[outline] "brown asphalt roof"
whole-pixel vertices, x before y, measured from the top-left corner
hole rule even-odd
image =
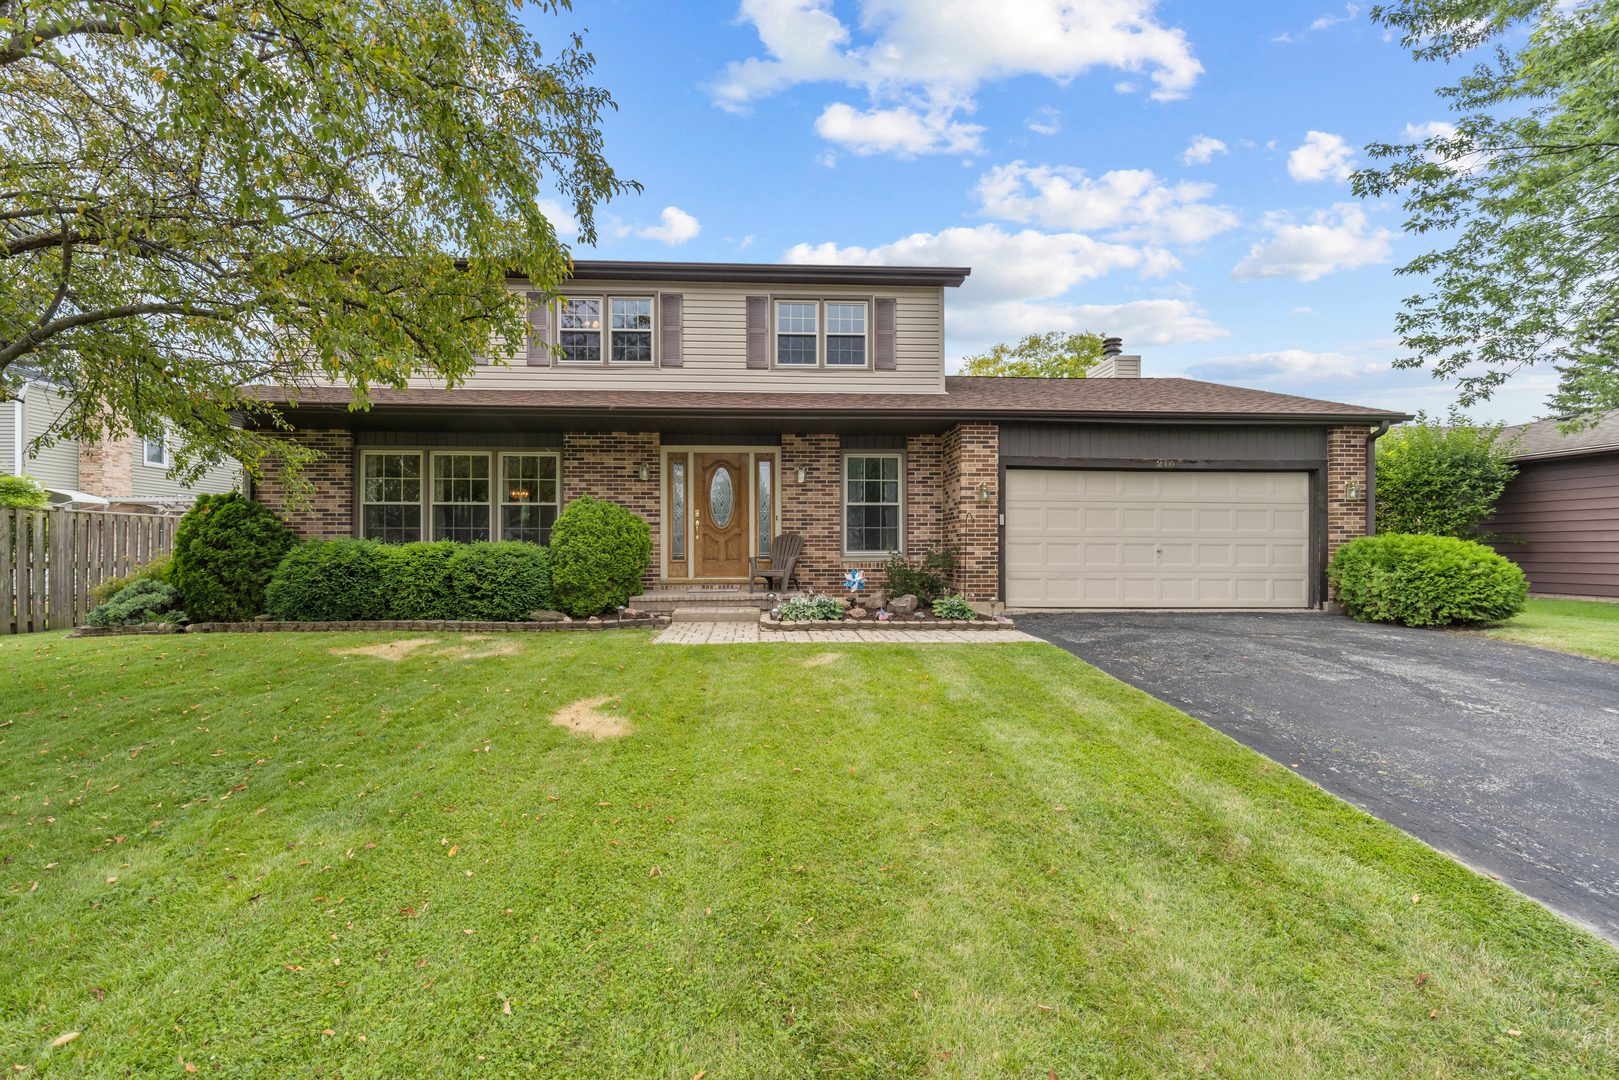
[[[1541,421],[1526,425],[1506,427],[1503,432],[1503,438],[1519,437],[1517,459],[1567,456],[1603,452],[1619,449],[1619,410],[1606,414],[1595,426],[1567,436],[1557,430],[1561,421],[1555,419]]]
[[[946,377],[946,394],[858,393],[797,393],[613,390],[414,389],[407,391],[373,391],[372,411],[453,409],[459,412],[480,411],[564,415],[576,413],[725,415],[778,413],[795,415],[858,413],[867,416],[920,416],[1017,420],[1179,420],[1299,422],[1369,422],[1410,420],[1404,413],[1178,378],[1124,379],[1053,379],[978,377]],[[266,401],[296,401],[301,408],[346,408],[353,396],[344,388],[326,388],[289,392],[278,388],[262,388]]]

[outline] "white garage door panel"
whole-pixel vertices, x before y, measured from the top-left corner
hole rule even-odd
[[[1007,472],[1006,510],[1007,602],[1013,606],[1092,607],[1303,607],[1308,602],[1308,473],[1101,471],[1012,469]]]

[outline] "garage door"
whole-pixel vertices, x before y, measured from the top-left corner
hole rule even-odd
[[[1309,486],[1308,473],[1110,471],[1010,469],[1006,475],[1006,600],[1011,606],[1094,607],[1303,607],[1308,605]]]

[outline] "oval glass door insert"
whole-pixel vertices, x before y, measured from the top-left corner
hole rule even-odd
[[[710,520],[712,525],[718,528],[723,528],[727,526],[732,516],[734,497],[732,480],[728,469],[723,466],[717,468],[712,478],[709,499]]]

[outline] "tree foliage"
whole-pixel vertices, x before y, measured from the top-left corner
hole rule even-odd
[[[1048,333],[1027,335],[1016,345],[997,344],[987,353],[968,358],[964,361],[960,371],[962,375],[981,376],[1056,378],[1083,378],[1088,370],[1101,361],[1104,341],[1100,335],[1088,332],[1066,333],[1053,331]]]
[[[176,527],[169,580],[183,594],[191,617],[203,621],[245,621],[263,612],[266,586],[281,560],[296,543],[296,538],[271,510],[236,491],[223,494],[201,496]]]
[[[1409,233],[1444,233],[1450,246],[1421,255],[1396,272],[1432,280],[1431,290],[1408,298],[1395,322],[1409,354],[1395,361],[1401,367],[1430,367],[1435,376],[1457,381],[1464,405],[1483,399],[1528,364],[1551,362],[1565,374],[1553,407],[1562,415],[1619,405],[1619,117],[1619,0],[1408,0],[1371,9],[1373,19],[1398,32],[1417,60],[1453,61],[1491,42],[1496,48],[1440,94],[1459,116],[1454,124],[1417,144],[1367,146],[1368,153],[1391,164],[1356,173],[1353,186],[1360,197],[1403,196]],[[1501,41],[1526,32],[1522,44],[1509,49]]]
[[[186,480],[231,457],[257,473],[265,461],[302,465],[309,453],[263,430],[286,425],[249,388],[331,382],[351,388],[363,408],[373,387],[402,389],[411,375],[455,385],[469,374],[480,352],[508,358],[524,334],[524,300],[506,287],[509,273],[526,276],[532,289],[549,292],[567,273],[569,259],[536,199],[552,188],[570,205],[583,243],[594,241],[593,205],[629,188],[602,159],[599,120],[612,99],[587,83],[594,61],[576,35],[546,59],[521,20],[523,0],[0,0],[0,211],[4,224],[0,287],[0,398],[31,376],[63,388],[69,408],[41,441],[159,435],[166,419],[177,432],[174,474]],[[531,6],[554,13],[569,0],[531,0]]]
[[[1456,407],[1443,424],[1419,412],[1417,423],[1396,428],[1376,442],[1376,523],[1379,533],[1426,534],[1474,540],[1483,538],[1479,527],[1491,514],[1507,483],[1519,472],[1513,460],[1519,440],[1503,437],[1503,424],[1478,425]]]
[[[0,476],[0,507],[7,507],[31,509],[43,509],[49,506],[49,495],[38,481],[26,474]]]

